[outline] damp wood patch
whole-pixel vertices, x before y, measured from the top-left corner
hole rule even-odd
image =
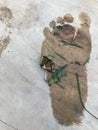
[[[68,126],[74,124],[72,123],[79,124],[82,122],[81,117],[83,117],[83,110],[84,112],[83,103],[85,106],[85,104],[87,100],[87,80],[86,65],[88,62],[90,57],[91,49],[91,39],[90,30],[89,32],[91,21],[89,15],[83,12],[79,14],[79,19],[81,23],[80,28],[76,28],[76,27],[72,25],[74,18],[71,14],[65,14],[64,17],[58,17],[56,21],[54,20],[49,23],[49,27],[45,27],[43,31],[45,38],[42,44],[41,55],[41,67],[46,70],[47,75],[46,80],[49,85],[50,89],[50,94],[52,103],[53,113],[54,116],[60,124]],[[79,93],[78,87],[80,87],[80,92],[82,93]],[[83,104],[81,104],[81,97],[82,99]]]

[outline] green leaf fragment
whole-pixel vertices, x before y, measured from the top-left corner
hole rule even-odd
[[[58,32],[54,32],[54,35],[59,35],[59,33]]]
[[[62,40],[62,41],[64,44],[65,45],[69,45],[74,46],[79,48],[83,48],[81,46],[75,43],[73,43],[67,42]]]
[[[89,58],[84,62],[83,66],[84,65],[88,62],[89,62]]]
[[[66,76],[66,72],[65,67],[66,69],[67,65],[65,65],[60,67],[52,73],[51,77],[48,81],[49,85],[53,84],[54,83],[59,83],[61,78],[65,76]]]
[[[66,58],[65,58],[60,54],[56,52],[55,53],[55,54],[64,60],[67,61]]]

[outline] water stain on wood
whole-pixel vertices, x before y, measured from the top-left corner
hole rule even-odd
[[[83,114],[83,107],[80,100],[79,95],[79,93],[77,85],[77,80],[75,74],[78,74],[79,78],[81,94],[81,97],[84,104],[86,103],[87,99],[87,89],[88,91],[87,85],[87,81],[86,64],[89,60],[91,51],[91,36],[89,31],[91,22],[90,18],[87,13],[83,12],[79,14],[79,19],[81,23],[81,24],[80,28],[76,29],[76,27],[70,24],[68,24],[73,22],[74,18],[71,14],[67,14],[63,17],[58,17],[56,23],[54,20],[50,22],[49,26],[51,28],[45,27],[44,30],[44,34],[45,38],[42,45],[41,54],[42,58],[41,67],[45,66],[44,67],[47,71],[47,82],[49,83],[50,87],[50,92],[52,104],[53,112],[54,117],[55,117],[60,124],[68,126],[73,124],[74,123],[79,124],[82,122]],[[53,64],[48,64],[50,63],[49,60]],[[62,66],[67,65],[65,68]],[[59,25],[56,24],[59,23]],[[49,29],[52,28],[52,32],[51,29]],[[62,67],[64,68],[63,70]]]

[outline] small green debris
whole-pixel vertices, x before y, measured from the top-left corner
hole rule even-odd
[[[75,43],[73,43],[67,42],[62,40],[62,41],[64,44],[65,45],[69,45],[74,46],[79,48],[83,48],[81,46]]]
[[[61,78],[67,75],[66,72],[65,67],[66,69],[67,65],[65,65],[58,68],[59,69],[54,70],[54,73],[53,71],[51,77],[48,81],[49,85],[56,83],[59,83]]]
[[[58,32],[54,32],[54,35],[59,35],[59,33]]]
[[[66,58],[65,58],[60,54],[56,52],[55,53],[55,54],[64,60],[67,61]]]

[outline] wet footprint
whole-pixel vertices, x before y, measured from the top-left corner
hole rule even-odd
[[[6,47],[7,47],[10,40],[9,36],[10,32],[10,29],[9,24],[10,26],[9,22],[12,18],[13,17],[12,14],[11,10],[8,8],[4,6],[0,6],[0,31],[1,29],[0,38],[0,56],[1,54]]]
[[[79,19],[81,23],[80,28],[76,28],[73,24],[74,18],[71,14],[67,14],[63,17],[58,17],[56,21],[52,20],[49,24],[50,28],[46,27],[45,26],[44,33],[45,38],[42,45],[41,55],[42,57],[41,67],[45,66],[44,67],[47,71],[47,81],[50,86],[50,92],[54,117],[55,117],[61,125],[65,124],[66,126],[71,125],[74,123],[79,124],[81,123],[81,116],[83,116],[83,105],[86,102],[87,98],[87,83],[86,64],[89,60],[91,51],[91,38],[89,30],[91,22],[90,18],[87,13],[83,12],[79,14]],[[82,101],[84,103],[82,105],[80,99],[81,99],[82,97]],[[78,88],[80,85],[80,92],[79,92]],[[47,58],[47,63],[46,61]]]

